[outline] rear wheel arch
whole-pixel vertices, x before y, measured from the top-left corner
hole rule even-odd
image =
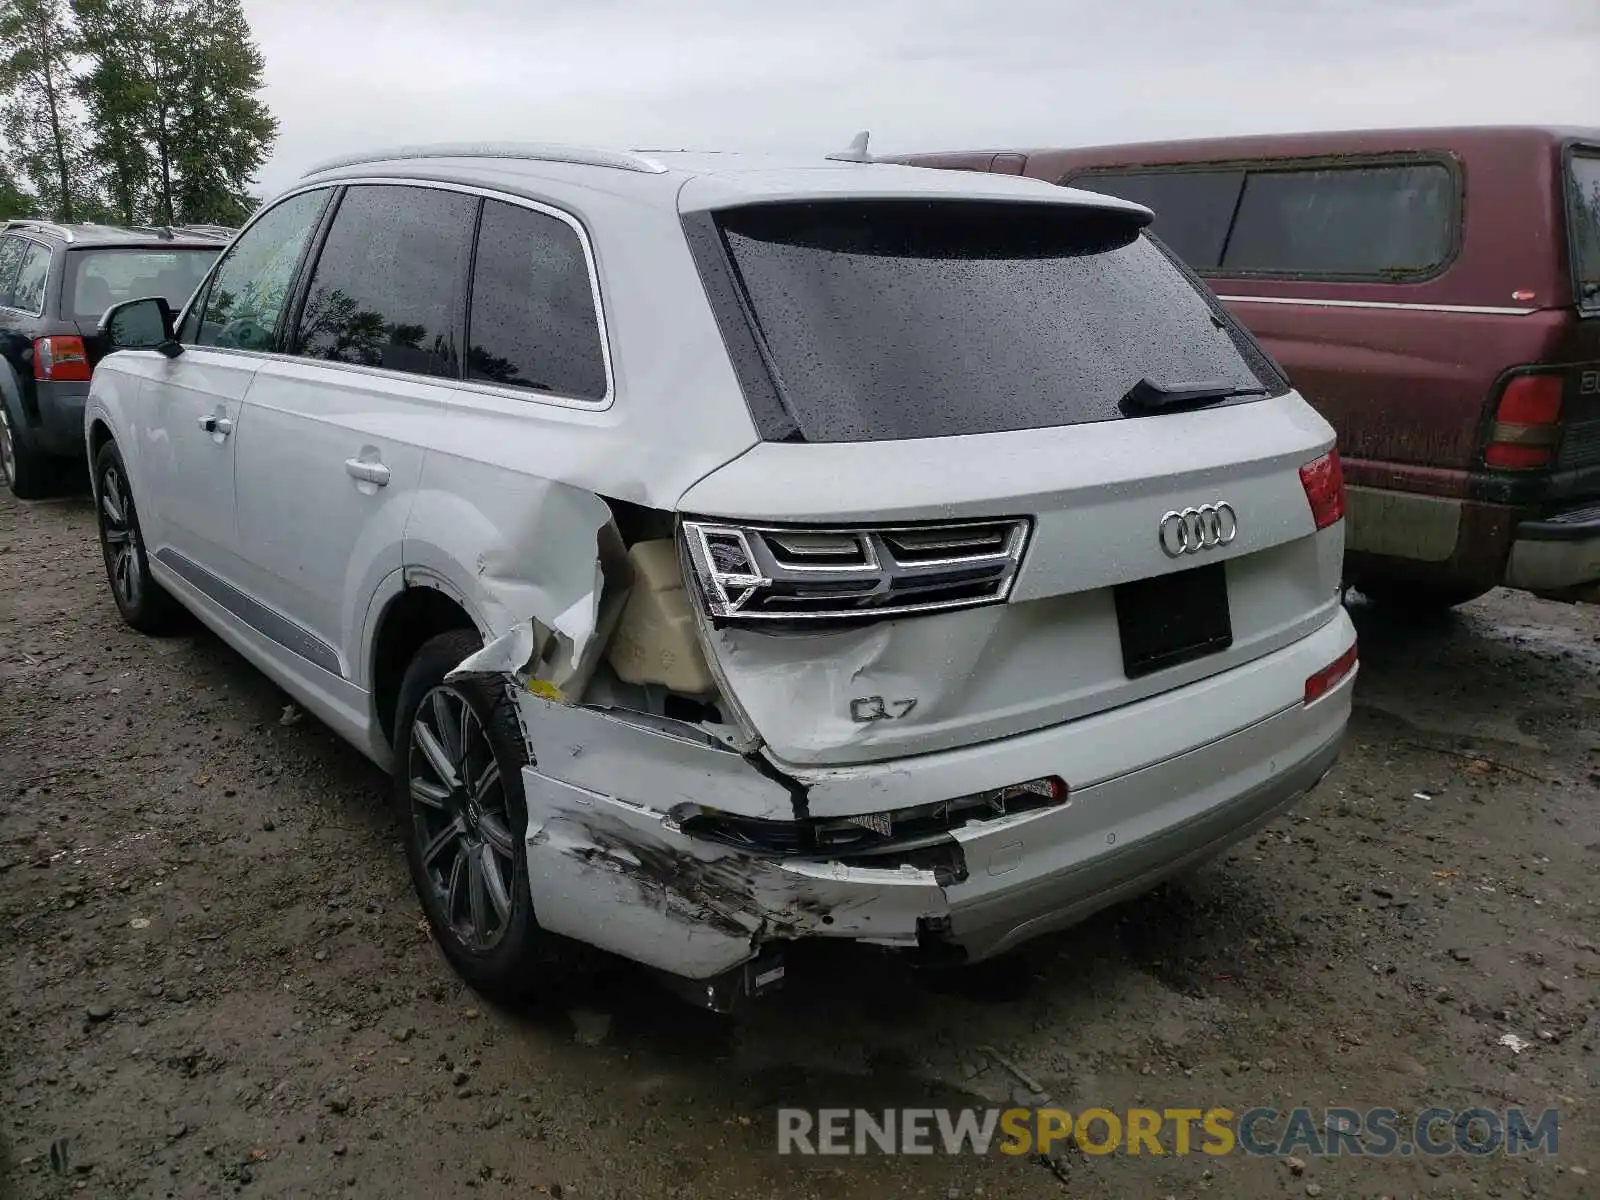
[[[386,744],[394,746],[396,709],[403,680],[412,661],[422,646],[440,634],[459,629],[477,632],[479,627],[462,603],[444,589],[424,580],[409,584],[387,602],[376,621],[370,658],[370,675],[374,713]]]
[[[96,417],[91,423],[88,435],[88,458],[92,465],[101,448],[105,444],[116,440],[107,422],[102,417]]]

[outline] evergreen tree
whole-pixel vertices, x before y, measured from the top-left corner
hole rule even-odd
[[[84,162],[81,127],[73,101],[75,87],[73,63],[82,46],[62,0],[0,0],[0,122],[18,168],[37,198],[38,209],[65,221],[77,220]]]

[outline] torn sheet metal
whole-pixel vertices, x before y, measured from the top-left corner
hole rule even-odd
[[[578,489],[556,485],[548,490],[537,512],[510,536],[478,554],[476,578],[480,605],[490,625],[488,643],[449,672],[448,679],[487,675],[513,675],[560,699],[578,697],[601,659],[607,638],[619,618],[631,583],[631,568],[608,506],[601,498]]]
[[[718,844],[691,839],[673,830],[664,815],[545,776],[531,766],[522,773],[529,818],[526,845],[534,910],[542,927],[686,978],[706,979],[750,959],[765,942],[802,937],[839,937],[907,948],[916,945],[919,920],[946,917],[949,906],[931,871],[914,868],[882,869],[758,858]]]
[[[532,757],[542,774],[593,792],[621,797],[662,814],[680,804],[691,803],[754,817],[785,820],[794,818],[792,793],[723,742],[684,723],[629,712],[565,705],[525,692],[516,696]]]

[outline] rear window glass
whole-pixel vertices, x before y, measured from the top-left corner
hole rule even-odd
[[[1070,186],[1126,199],[1147,206],[1157,215],[1152,228],[1180,258],[1197,270],[1213,269],[1220,263],[1244,178],[1243,171],[1154,171],[1082,175],[1067,181]]]
[[[605,362],[588,263],[577,231],[557,217],[495,200],[486,200],[480,226],[472,286],[467,378],[537,391],[594,400],[604,399],[607,389]]]
[[[1600,305],[1600,156],[1576,155],[1571,160],[1570,190],[1571,194],[1570,219],[1576,277],[1574,283],[1579,302],[1590,305]]]
[[[1247,176],[1236,217],[1220,263],[1221,270],[1330,276],[1407,276],[1427,273],[1444,263],[1452,248],[1455,187],[1451,173],[1439,164],[1253,172]]]
[[[84,325],[95,325],[110,306],[128,299],[163,297],[175,312],[179,311],[198,287],[221,248],[159,250],[117,249],[75,251],[68,256],[68,307],[73,319]]]
[[[1247,353],[1251,344],[1153,241],[1136,233],[1125,218],[1067,206],[888,201],[754,206],[721,214],[720,226],[761,334],[784,405],[806,441],[861,441],[935,437],[1047,427],[1117,419],[1121,397],[1144,378],[1166,386],[1202,380],[1259,392],[1283,386],[1269,364],[1258,371]]]

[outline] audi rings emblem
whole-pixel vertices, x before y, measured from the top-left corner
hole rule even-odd
[[[1159,523],[1158,536],[1162,550],[1170,557],[1175,558],[1230,544],[1236,537],[1238,525],[1235,510],[1225,500],[1164,513]]]

